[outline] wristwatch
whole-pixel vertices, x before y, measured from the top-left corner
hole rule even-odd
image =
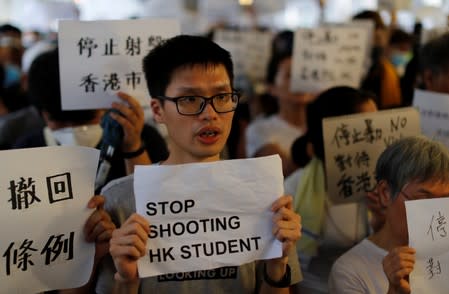
[[[144,144],[142,144],[139,149],[136,150],[131,152],[121,152],[121,154],[123,158],[128,159],[136,157],[144,153],[145,152],[145,148]]]
[[[290,286],[291,282],[291,269],[289,265],[287,263],[286,267],[286,271],[283,277],[278,281],[274,281],[268,276],[266,268],[266,263],[264,263],[264,269],[263,273],[264,279],[265,282],[272,287],[277,288],[285,288]]]

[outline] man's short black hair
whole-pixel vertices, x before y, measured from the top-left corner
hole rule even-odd
[[[171,80],[173,73],[181,67],[197,65],[224,65],[230,80],[231,86],[233,85],[233,64],[231,58],[230,53],[212,41],[204,37],[185,35],[179,35],[162,42],[147,54],[143,60],[143,68],[149,92],[152,97],[163,96]]]
[[[437,74],[446,73],[449,69],[449,33],[445,33],[445,34],[433,39],[428,42],[421,48],[419,56],[420,67],[421,71],[427,70],[431,70],[432,73]]]
[[[22,31],[17,27],[7,23],[7,24],[0,25],[0,34],[5,34],[12,33],[17,35],[21,35],[22,33]]]
[[[269,84],[273,85],[275,81],[277,73],[278,73],[280,65],[285,59],[293,57],[291,52],[283,52],[285,53],[274,55],[272,55],[268,63],[266,75],[266,82]]]
[[[50,119],[61,122],[68,122],[78,124],[82,124],[87,123],[96,117],[96,110],[63,111],[61,104],[61,93],[60,84],[59,63],[58,50],[57,48],[51,51],[46,52],[38,56],[33,62],[30,68],[28,79],[29,86],[28,90],[31,101],[40,111],[44,110],[49,113]]]
[[[323,92],[311,103],[307,105],[307,123],[308,129],[305,135],[296,139],[291,148],[292,156],[293,161],[299,166],[305,166],[310,159],[307,154],[306,147],[308,142],[312,143],[315,155],[320,159],[324,161],[324,150],[323,129],[322,120],[325,118],[353,114],[359,112],[359,107],[372,99],[374,102],[375,94],[346,86],[339,86],[330,88]]]

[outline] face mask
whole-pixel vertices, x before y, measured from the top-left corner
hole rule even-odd
[[[16,84],[20,83],[20,81],[21,73],[19,68],[13,65],[12,65],[9,64],[4,66],[5,72],[5,77],[3,85],[3,87],[7,88]]]
[[[391,62],[395,67],[400,66],[404,66],[409,62],[412,57],[410,52],[395,52],[397,53],[393,53],[390,59]]]
[[[94,125],[85,125],[77,127],[70,127],[54,130],[53,129],[52,134],[57,142],[61,145],[81,146],[90,147],[96,147],[99,143],[101,139],[102,135],[102,129],[100,125],[96,124]]]
[[[405,68],[408,63],[412,57],[412,54],[409,52],[395,52],[397,53],[393,53],[390,58],[390,62],[393,64],[397,71],[400,76],[402,76],[405,70]]]

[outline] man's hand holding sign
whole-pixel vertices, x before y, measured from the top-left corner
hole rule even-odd
[[[172,166],[139,166],[136,170],[134,184],[137,214],[133,214],[121,227],[113,232],[110,249],[117,271],[115,279],[122,282],[137,282],[141,278],[164,274],[210,269],[232,265],[239,265],[260,259],[266,259],[263,288],[283,286],[287,291],[290,281],[285,281],[289,271],[287,264],[289,252],[300,237],[301,225],[300,217],[292,209],[292,196],[282,196],[282,178],[281,165],[278,155],[265,158]],[[192,181],[192,175],[202,181]],[[260,180],[270,178],[269,184]],[[259,170],[257,174],[251,173],[255,170]]]

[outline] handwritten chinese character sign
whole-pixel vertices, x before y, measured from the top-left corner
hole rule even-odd
[[[365,197],[367,191],[372,190],[376,184],[374,173],[377,160],[381,152],[389,145],[398,139],[407,136],[420,134],[419,113],[413,108],[398,109],[328,118],[323,120],[323,134],[324,138],[327,184],[329,196],[337,203],[344,203],[357,201]]]
[[[264,80],[267,66],[271,52],[271,46],[272,34],[269,32],[249,31],[217,30],[214,34],[214,41],[221,46],[230,52],[233,59],[235,76],[238,77],[244,75],[255,81],[259,81]]]
[[[178,23],[174,20],[140,20],[70,21],[60,21],[59,26],[59,56],[61,79],[62,108],[66,110],[86,109],[109,108],[112,102],[118,100],[114,94],[118,91],[124,91],[138,99],[143,105],[147,104],[148,93],[142,67],[142,59],[151,49],[164,40],[179,34],[180,30]]]
[[[291,89],[294,91],[309,92],[318,92],[333,86],[340,85],[345,85],[355,87],[359,87],[364,67],[366,56],[368,43],[369,29],[367,26],[352,27],[331,27],[327,26],[313,29],[300,29],[295,32],[292,75],[291,82]]]
[[[93,243],[86,243],[82,232],[83,226],[91,212],[86,207],[88,200],[92,197],[99,152],[93,148],[59,146],[51,147],[0,151],[0,160],[5,168],[0,170],[0,188],[2,197],[0,201],[0,233],[2,237],[0,243],[0,293],[34,293],[47,290],[79,287],[88,281],[92,268],[95,249]]]
[[[423,134],[428,137],[441,142],[449,148],[449,95],[416,89],[414,95],[413,106],[417,107],[420,113],[421,121],[421,126]]]
[[[443,294],[447,293],[447,285],[449,277],[449,198],[440,198],[436,199],[405,201],[407,220],[409,239],[409,246],[415,248],[416,252],[416,260],[413,272],[411,273],[410,278],[412,293],[428,293]]]

